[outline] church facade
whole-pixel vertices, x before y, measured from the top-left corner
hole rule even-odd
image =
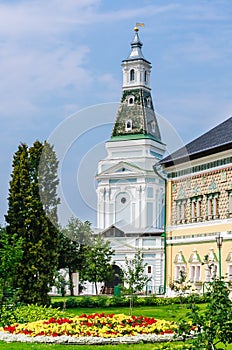
[[[162,141],[153,103],[150,84],[151,64],[143,57],[142,46],[138,33],[138,29],[136,26],[129,56],[122,63],[123,79],[121,100],[116,117],[111,137],[106,143],[107,157],[99,162],[98,173],[96,177],[97,183],[98,213],[97,224],[98,230],[110,243],[115,252],[113,259],[117,268],[122,269],[125,265],[125,256],[130,260],[139,249],[143,254],[146,265],[145,272],[151,279],[145,290],[150,293],[159,293],[163,290],[164,278],[164,258],[163,233],[164,211],[164,181],[156,175],[153,169],[153,165],[162,159],[165,151],[165,145]]]

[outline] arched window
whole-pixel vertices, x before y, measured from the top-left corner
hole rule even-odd
[[[135,79],[135,73],[134,69],[131,69],[130,72],[130,81],[134,81]]]
[[[132,95],[130,96],[128,96],[128,105],[134,105],[134,101],[135,97]]]
[[[125,130],[128,131],[132,130],[132,120],[127,120],[125,124]]]

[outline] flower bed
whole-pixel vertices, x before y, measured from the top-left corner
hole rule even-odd
[[[151,342],[169,340],[175,333],[177,326],[173,322],[140,316],[127,316],[123,314],[96,314],[83,315],[72,318],[51,318],[48,320],[43,320],[27,323],[7,326],[1,329],[1,334],[0,339],[10,341],[13,339],[17,341],[17,335],[20,341],[27,341],[24,339],[32,339],[35,341],[71,343],[79,343],[83,344],[94,343],[107,343],[107,340],[114,343],[121,342],[126,342],[147,341]],[[11,338],[6,336],[12,335]]]

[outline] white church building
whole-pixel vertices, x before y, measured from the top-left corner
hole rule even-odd
[[[123,80],[121,101],[117,113],[111,137],[106,143],[107,157],[98,163],[98,172],[96,176],[98,205],[97,210],[97,232],[103,235],[110,243],[115,252],[113,259],[115,263],[116,272],[125,266],[125,256],[129,259],[134,257],[137,250],[142,251],[146,265],[145,272],[151,279],[144,292],[151,293],[162,293],[164,282],[164,247],[163,243],[164,207],[164,181],[153,171],[153,166],[162,159],[165,152],[165,144],[162,142],[152,99],[150,83],[151,63],[144,58],[142,51],[142,45],[138,33],[138,29],[136,26],[129,56],[122,62]],[[86,293],[92,293],[94,290],[89,284]]]

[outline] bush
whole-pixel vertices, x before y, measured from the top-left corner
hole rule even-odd
[[[78,300],[76,298],[72,297],[71,297],[67,299],[66,304],[66,308],[77,308],[79,305]]]
[[[121,306],[121,307],[125,306],[126,307],[130,305],[130,301],[129,297],[125,296],[83,296],[79,297],[71,297],[67,298],[66,303],[66,309],[73,308],[79,308],[77,307],[86,308],[91,308],[98,307],[102,308],[107,307],[116,307]],[[186,296],[181,298],[179,297],[167,298],[163,297],[159,298],[154,295],[150,296],[145,296],[139,297],[141,296],[134,295],[134,306],[161,306],[174,304],[178,304],[182,303],[187,304],[191,303],[193,299],[193,295]],[[207,295],[201,296],[194,293],[194,301],[197,303],[206,303],[209,297]],[[63,301],[55,301],[52,303],[52,307],[57,308],[63,309]]]
[[[46,307],[35,305],[25,305],[23,306],[19,306],[9,312],[8,310],[3,310],[2,319],[2,326],[10,325],[11,324],[16,323],[20,323],[33,322],[39,320],[44,320],[48,319],[52,317],[57,318],[64,317],[65,313],[64,312],[57,309],[55,309],[51,307]]]
[[[57,302],[53,302],[51,306],[53,307],[51,308],[58,309],[63,309],[64,303],[61,301],[55,301]]]
[[[109,298],[109,306],[113,307],[120,306],[128,306],[130,305],[130,301],[128,297],[113,296]]]

